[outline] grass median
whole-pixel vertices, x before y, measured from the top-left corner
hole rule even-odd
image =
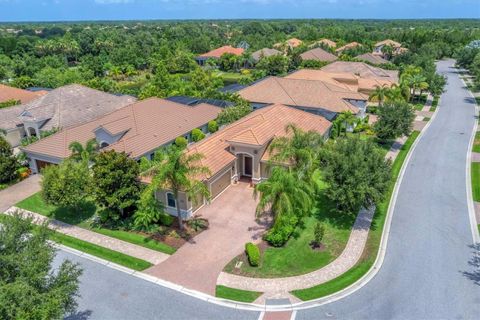
[[[260,292],[249,291],[231,288],[225,286],[217,285],[216,288],[216,297],[231,300],[242,302],[250,303],[256,300],[262,293]]]
[[[392,177],[389,189],[384,200],[377,206],[369,234],[366,246],[359,262],[352,268],[341,276],[322,284],[309,288],[290,292],[298,298],[304,301],[320,298],[337,292],[353,284],[368,272],[373,265],[378,254],[379,249],[391,197],[402,166],[414,142],[417,138],[420,132],[415,130],[403,145],[392,166]]]

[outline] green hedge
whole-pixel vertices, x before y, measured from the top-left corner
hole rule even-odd
[[[258,247],[254,244],[250,242],[248,243],[246,243],[245,247],[246,253],[248,257],[249,262],[251,266],[258,266],[260,262],[260,251]]]

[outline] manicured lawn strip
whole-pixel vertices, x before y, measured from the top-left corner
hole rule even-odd
[[[16,204],[17,207],[37,213],[57,220],[93,231],[114,238],[154,250],[169,254],[173,254],[176,250],[175,248],[171,247],[164,243],[152,239],[145,235],[126,231],[92,227],[89,219],[96,213],[96,208],[93,202],[88,202],[76,212],[72,212],[65,208],[59,208],[46,204],[41,197],[41,193],[37,193],[25,199]]]
[[[474,152],[479,152],[480,154],[480,132],[476,132],[472,150]]]
[[[368,272],[373,265],[377,256],[384,227],[389,204],[393,192],[394,186],[402,166],[410,149],[420,132],[415,130],[410,136],[402,147],[397,157],[392,165],[392,177],[390,187],[385,199],[377,206],[364,253],[360,261],[351,269],[344,274],[328,282],[307,289],[292,291],[291,293],[300,299],[305,301],[320,298],[337,292],[353,284]]]
[[[480,201],[480,163],[474,162],[472,163],[471,164],[471,172],[472,188],[473,200],[476,201]]]
[[[219,285],[217,285],[216,288],[216,297],[242,302],[250,303],[256,300],[262,293],[260,292],[248,291],[237,289],[227,287]]]
[[[126,267],[134,270],[141,271],[146,269],[152,266],[152,264],[146,261],[130,256],[124,254],[119,252],[95,245],[91,243],[83,241],[73,237],[56,232],[54,232],[51,237],[53,241],[72,248],[92,255],[112,262]]]

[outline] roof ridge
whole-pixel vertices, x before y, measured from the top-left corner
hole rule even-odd
[[[290,96],[286,90],[278,80],[280,78],[276,78],[276,77],[274,78],[277,83],[280,87],[285,93],[292,101],[295,105],[298,105],[296,101]],[[282,79],[284,79],[283,77]]]

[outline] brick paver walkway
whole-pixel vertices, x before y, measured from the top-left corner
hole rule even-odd
[[[472,162],[480,162],[480,153],[474,152],[472,152],[471,159]]]
[[[430,93],[427,98],[427,100],[424,107],[423,107],[422,111],[429,112],[433,102],[433,97]]]
[[[11,207],[4,213],[8,214],[12,214],[17,211],[24,214],[32,216],[34,223],[40,224],[49,221],[49,228],[61,233],[68,235],[87,242],[91,243],[137,258],[147,261],[153,264],[159,264],[171,256],[167,254],[136,245],[117,239],[110,237],[91,231],[56,220],[46,217],[37,213],[15,207]]]

